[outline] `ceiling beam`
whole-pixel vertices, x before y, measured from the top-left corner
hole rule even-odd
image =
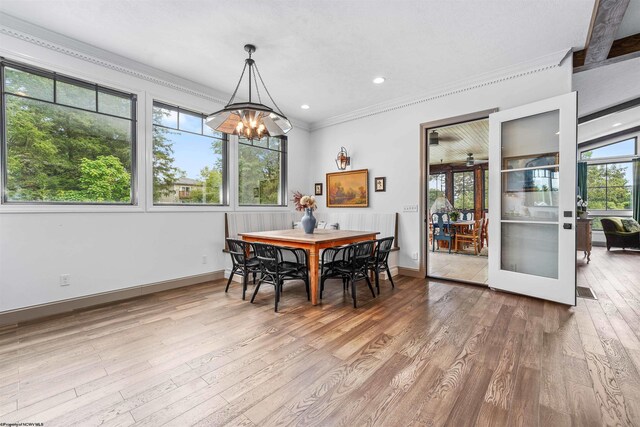
[[[587,52],[584,50],[577,51],[573,53],[573,59],[574,73],[575,73],[626,60],[640,57],[640,33],[620,39],[614,41],[610,49],[608,56],[603,60],[596,63],[587,64],[585,60]]]
[[[587,65],[600,62],[607,59],[610,50],[629,3],[629,0],[598,0],[596,4],[587,40],[586,48],[586,54],[584,64]]]

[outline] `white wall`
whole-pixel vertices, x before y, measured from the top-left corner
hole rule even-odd
[[[506,109],[571,91],[571,61],[566,61],[563,65],[497,81],[471,89],[382,113],[312,131],[311,140],[317,165],[313,171],[314,182],[325,182],[325,173],[337,171],[334,160],[341,146],[346,147],[352,159],[352,169],[368,169],[370,177],[370,205],[366,210],[372,212],[399,212],[399,243],[400,247],[399,266],[418,269],[419,261],[413,259],[413,254],[420,251],[420,213],[402,213],[404,205],[418,205],[420,198],[419,184],[421,163],[424,159],[420,159],[420,124],[427,122],[493,108]],[[387,192],[373,192],[373,179],[376,175],[386,177]],[[320,200],[320,209],[325,209],[325,197]]]
[[[632,99],[640,97],[640,58],[636,58],[578,73],[573,76],[573,90],[578,92],[578,113],[580,117],[621,103]]]
[[[143,118],[148,117],[152,98],[160,99],[207,113],[219,109],[220,105],[207,99],[108,68],[21,40],[0,34],[0,54],[9,59],[30,63],[80,78],[136,93],[138,97],[139,119],[138,134],[139,158],[139,208],[130,207],[116,211],[98,207],[89,212],[53,212],[45,210],[14,212],[0,211],[0,312],[55,301],[221,270],[225,268],[227,257],[222,252],[224,236],[224,211],[234,210],[236,180],[234,162],[235,152],[232,144],[230,157],[232,200],[231,207],[197,209],[173,208],[153,211],[153,207],[148,205],[149,169],[144,168],[151,141],[150,127]],[[311,180],[308,174],[309,132],[295,126],[289,135],[289,187],[312,192]],[[60,274],[71,274],[71,285],[66,288],[59,285]],[[202,264],[202,255],[208,256],[208,264]]]
[[[221,251],[224,235],[223,212],[235,209],[233,192],[231,207],[193,210],[156,210],[148,202],[149,169],[139,174],[140,206],[113,211],[103,208],[85,212],[0,212],[0,312],[55,301],[209,272],[222,270],[227,260]],[[365,212],[402,212],[402,205],[417,205],[419,200],[419,123],[495,107],[508,108],[570,91],[571,63],[500,80],[423,103],[320,129],[311,134],[299,126],[289,134],[289,190],[312,191],[314,182],[325,182],[325,173],[336,170],[333,159],[342,144],[348,149],[353,161],[352,168],[368,168],[370,175],[370,206]],[[0,33],[0,54],[10,59],[29,63],[137,94],[139,109],[139,164],[149,164],[150,126],[144,119],[149,115],[153,97],[203,112],[213,111],[220,106],[203,97],[107,66],[84,55],[69,56],[59,50]],[[399,265],[418,269],[418,263],[410,256],[419,250],[419,213],[402,213],[399,225]],[[387,176],[387,192],[374,193],[372,185],[375,176]],[[59,287],[60,274],[71,274],[71,286]],[[235,188],[234,152],[230,161],[231,189]],[[208,256],[208,264],[202,264],[202,255]],[[320,208],[324,209],[324,197],[320,197]]]

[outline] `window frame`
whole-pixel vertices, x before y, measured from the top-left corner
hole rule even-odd
[[[587,142],[580,144],[578,151],[578,161],[586,163],[588,168],[590,166],[602,165],[606,166],[611,164],[626,163],[631,163],[633,168],[633,163],[634,159],[638,158],[639,146],[639,139],[637,134],[632,133],[625,136],[617,136],[613,138],[595,142]],[[582,153],[625,141],[634,140],[635,153],[631,155],[604,157],[593,159],[582,159]],[[595,209],[587,208],[590,217],[605,217],[614,214],[623,217],[631,217],[633,213],[632,209],[614,210],[616,209]],[[607,196],[608,182],[605,188],[605,205],[607,202]],[[634,188],[633,183],[631,183],[632,198],[634,191],[640,191]],[[589,188],[587,186],[587,195]],[[593,230],[602,230],[598,229]]]
[[[489,184],[489,170],[483,168],[482,171],[482,211],[487,212],[488,212],[488,206],[489,196],[488,198],[489,187],[488,182]]]
[[[430,191],[432,190],[431,186],[431,182],[432,178],[438,176],[442,176],[443,189],[437,189],[437,191],[441,191],[446,199],[447,195],[447,173],[444,171],[438,172],[429,173],[428,177],[427,188],[427,195],[428,199],[429,207],[433,204],[434,200],[429,199]]]
[[[466,210],[468,211],[475,210],[476,206],[475,205],[475,174],[473,169],[469,170],[465,170],[455,171],[452,172],[452,204],[453,208],[457,211],[462,210]],[[463,175],[469,173],[470,173],[472,177],[472,181],[471,192],[472,197],[473,207],[469,209],[463,208],[457,208],[456,205],[455,182],[455,178],[458,173],[458,175],[462,174]],[[468,192],[464,183],[464,177],[463,180],[463,189],[462,193],[463,203],[466,198],[465,196]]]
[[[223,162],[222,181],[222,202],[218,204],[174,203],[168,203],[156,204],[153,199],[153,126],[158,126],[178,131],[201,136],[213,139],[220,139],[216,137],[205,135],[204,130],[205,123],[202,124],[202,134],[179,129],[179,112],[182,111],[189,114],[201,116],[206,119],[207,114],[198,112],[198,110],[207,111],[205,108],[199,108],[191,106],[183,107],[184,102],[180,102],[166,101],[166,97],[149,95],[147,101],[147,109],[148,115],[147,126],[148,142],[147,146],[148,158],[147,163],[148,167],[146,172],[148,184],[146,187],[147,193],[147,211],[151,212],[156,211],[217,211],[221,210],[228,211],[230,204],[230,167],[230,155],[231,135],[222,133],[224,137],[222,151]],[[174,109],[178,112],[175,129],[161,125],[156,125],[153,121],[153,109],[157,104]]]
[[[254,144],[248,144],[241,142],[240,138],[236,136],[236,154],[235,158],[236,172],[236,181],[235,185],[236,193],[236,206],[237,210],[253,210],[257,208],[267,208],[271,209],[278,208],[287,208],[289,203],[287,196],[288,192],[287,184],[288,180],[288,137],[285,135],[270,138],[280,138],[281,150],[275,150],[258,146]],[[280,152],[280,195],[279,193],[280,204],[240,204],[240,180],[239,155],[240,145],[251,146],[259,149],[263,149]]]
[[[0,93],[2,105],[0,115],[0,212],[24,212],[45,211],[49,212],[116,211],[139,211],[143,209],[140,203],[139,192],[140,173],[139,168],[142,163],[138,151],[138,140],[140,121],[138,117],[138,99],[140,94],[132,90],[124,89],[119,90],[99,82],[91,82],[80,77],[72,77],[65,73],[61,73],[52,69],[45,69],[41,67],[0,57]],[[54,201],[8,201],[6,193],[6,184],[8,180],[7,155],[7,130],[6,107],[7,95],[79,111],[84,111],[118,119],[130,121],[131,131],[131,139],[130,150],[131,156],[130,203],[98,202]],[[5,91],[5,67],[52,79],[53,83],[53,101],[15,94]],[[57,81],[95,90],[95,110],[68,105],[57,102]],[[99,112],[99,92],[130,99],[131,103],[130,118]]]

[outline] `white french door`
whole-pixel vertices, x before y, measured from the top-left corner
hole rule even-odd
[[[570,305],[576,304],[575,257],[575,229],[577,94],[574,92],[491,114],[489,120],[490,133],[489,160],[489,285],[493,288]]]

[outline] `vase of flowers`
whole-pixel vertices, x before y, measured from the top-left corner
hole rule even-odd
[[[317,207],[316,201],[314,196],[304,195],[298,191],[294,191],[292,200],[295,205],[295,209],[298,211],[304,211],[305,213],[301,220],[301,223],[305,233],[308,234],[313,234],[317,221],[315,217],[313,216],[313,212]]]
[[[459,212],[457,211],[453,211],[449,213],[450,220],[454,222],[458,220],[459,216]]]
[[[576,204],[577,208],[578,217],[581,219],[587,219],[588,215],[587,208],[588,204],[587,200],[583,200],[580,195],[578,195]]]

